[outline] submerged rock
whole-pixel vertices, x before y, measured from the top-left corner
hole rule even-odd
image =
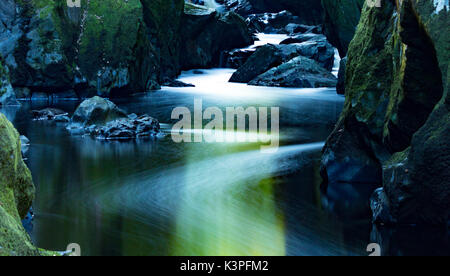
[[[316,62],[303,56],[299,56],[277,67],[273,68],[257,77],[248,83],[249,85],[268,86],[302,88],[335,87],[337,82],[337,81],[334,75],[322,67]]]
[[[52,121],[63,122],[67,122],[71,119],[67,116],[70,115],[66,112],[62,110],[55,108],[44,108],[46,109],[38,110],[34,110],[32,111],[33,117],[34,120],[41,121]]]

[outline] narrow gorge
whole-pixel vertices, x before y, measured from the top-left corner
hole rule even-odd
[[[378,244],[382,255],[449,255],[450,187],[449,10],[448,0],[68,0],[2,0],[0,9],[0,256],[60,256],[73,254],[70,244],[80,246],[82,255],[221,256],[242,256],[369,255],[368,244]]]

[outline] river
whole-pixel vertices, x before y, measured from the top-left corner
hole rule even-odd
[[[83,255],[354,255],[365,254],[371,227],[369,221],[344,223],[321,209],[319,187],[321,180],[319,173],[320,150],[338,118],[343,106],[344,97],[337,95],[335,89],[298,89],[255,87],[227,82],[234,70],[228,69],[211,69],[183,72],[179,79],[197,86],[189,88],[163,88],[159,91],[114,101],[127,112],[146,113],[160,120],[164,135],[156,139],[119,142],[107,142],[70,134],[63,126],[32,121],[30,110],[48,107],[48,102],[25,102],[20,109],[2,110],[13,122],[20,132],[30,139],[31,145],[27,162],[32,172],[37,191],[34,209],[36,214],[32,238],[38,247],[55,250],[64,250],[69,243],[80,243]],[[176,121],[170,119],[173,108],[184,106],[192,110],[195,98],[203,100],[203,107],[236,107],[263,106],[280,108],[280,149],[274,154],[263,154],[259,149],[260,143],[173,143],[171,136],[171,127]],[[50,104],[72,113],[79,102],[61,101]],[[273,42],[285,37],[261,36]]]

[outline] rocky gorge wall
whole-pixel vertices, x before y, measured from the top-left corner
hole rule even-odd
[[[31,174],[22,159],[21,148],[21,143],[18,133],[4,115],[0,113],[0,234],[0,256],[22,255],[36,255],[45,254],[45,252],[39,250],[33,246],[29,237],[22,226],[21,219],[25,217],[33,201],[35,188],[32,181]]]
[[[380,7],[371,7],[365,4],[355,36],[349,45],[345,79],[346,99],[344,110],[335,129],[328,139],[323,151],[322,174],[329,207],[346,216],[360,216],[367,213],[369,199],[374,189],[383,185],[384,190],[378,190],[372,202],[375,221],[387,223],[420,223],[443,224],[448,220],[450,199],[450,177],[448,173],[450,154],[448,147],[449,120],[448,109],[448,77],[449,29],[448,8],[437,9],[433,0],[385,0]]]
[[[158,88],[167,79],[173,79],[184,69],[199,66],[214,66],[217,62],[210,57],[208,61],[197,64],[186,62],[186,55],[181,53],[190,49],[194,52],[201,47],[206,56],[218,56],[221,50],[236,46],[246,46],[253,41],[242,18],[232,13],[218,17],[216,11],[210,20],[201,21],[204,14],[185,15],[184,0],[167,1],[163,0],[81,0],[81,7],[69,7],[66,0],[5,0],[0,9],[0,55],[9,69],[10,81],[15,90],[17,98],[25,98],[55,95],[60,98],[70,98],[89,97],[94,95],[109,96],[121,96],[129,93],[144,92]],[[210,36],[204,41],[192,41],[189,49],[182,43],[182,34],[194,34],[190,22],[196,23],[199,29]],[[224,27],[239,33],[233,45],[222,43],[224,39],[215,41]]]

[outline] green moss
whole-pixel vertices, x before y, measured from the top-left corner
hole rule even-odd
[[[100,68],[109,66],[117,68],[124,67],[128,67],[128,63],[133,60],[133,49],[135,46],[138,35],[139,27],[143,23],[142,12],[142,6],[139,0],[131,0],[126,2],[121,0],[106,0],[102,1],[90,1],[86,14],[87,16],[79,48],[79,64],[82,71],[87,73],[90,78],[94,78]]]
[[[12,125],[3,114],[0,114],[0,212],[0,255],[38,255],[38,251],[31,243],[21,224],[21,218],[24,217],[29,209],[34,197],[34,187],[32,181],[30,172],[22,160],[20,140],[19,135]]]

